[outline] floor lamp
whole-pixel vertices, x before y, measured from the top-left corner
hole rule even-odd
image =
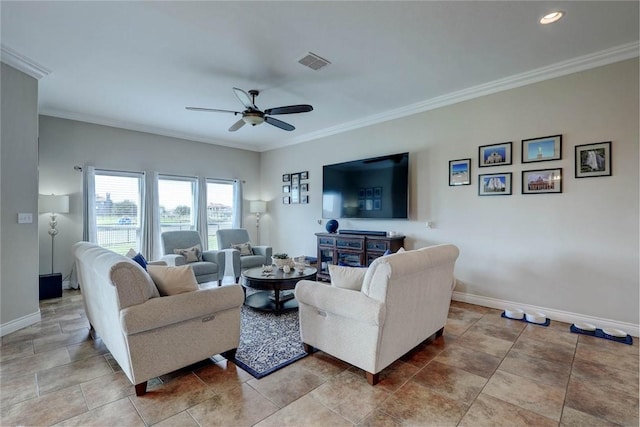
[[[54,237],[58,234],[57,223],[57,214],[62,213],[69,213],[69,196],[65,195],[55,195],[39,195],[39,213],[49,213],[50,217],[48,234],[51,236],[51,275],[54,275]]]
[[[266,212],[267,205],[265,201],[257,200],[253,201],[250,201],[250,213],[254,213],[256,216],[257,241],[257,244],[260,245],[260,237],[259,226],[260,214]]]

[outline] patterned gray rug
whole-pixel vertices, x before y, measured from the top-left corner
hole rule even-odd
[[[240,344],[236,352],[235,363],[256,378],[261,378],[274,372],[306,356],[300,338],[297,310],[285,312],[278,316],[272,313],[255,310],[242,305],[241,318],[241,329]]]

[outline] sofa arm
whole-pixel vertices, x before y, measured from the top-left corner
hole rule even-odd
[[[186,264],[186,260],[184,256],[176,254],[166,254],[168,255],[163,255],[161,258],[162,261],[166,262],[166,265],[171,266],[179,266],[184,265]]]
[[[317,282],[302,280],[297,283],[295,290],[295,296],[299,303],[308,305],[316,308],[320,311],[337,315],[349,319],[378,326],[382,325],[384,322],[386,311],[384,303],[369,297],[358,291],[350,290],[321,284]]]
[[[244,293],[240,285],[227,285],[229,286],[216,287],[164,297],[153,298],[141,304],[128,307],[120,311],[120,321],[124,334],[130,335],[159,328],[200,317],[208,317],[225,310],[237,308],[239,310],[244,301]]]
[[[219,267],[219,271],[223,271],[225,264],[225,255],[223,251],[215,250],[211,250],[202,252],[203,261],[216,263]]]

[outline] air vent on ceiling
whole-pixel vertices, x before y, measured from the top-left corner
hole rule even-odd
[[[313,53],[310,52],[298,60],[299,63],[310,68],[314,70],[318,70],[330,64],[329,61]]]

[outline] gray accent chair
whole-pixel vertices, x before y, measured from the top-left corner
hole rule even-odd
[[[164,255],[160,258],[170,266],[178,266],[187,264],[185,258],[181,255],[174,253],[174,249],[184,249],[192,247],[199,244],[203,248],[199,232],[191,230],[181,230],[177,231],[168,231],[161,234]],[[211,281],[218,281],[218,287],[222,284],[225,262],[225,252],[217,250],[203,251],[202,254],[203,261],[193,262],[188,265],[192,266],[196,279],[198,283],[203,283]]]
[[[260,246],[252,246],[254,255],[240,256],[240,252],[231,246],[250,242],[249,234],[246,229],[221,229],[216,232],[219,250],[223,250],[232,257],[232,262],[234,274],[237,282],[242,271],[247,269],[264,265],[271,265],[272,247],[264,245]]]

